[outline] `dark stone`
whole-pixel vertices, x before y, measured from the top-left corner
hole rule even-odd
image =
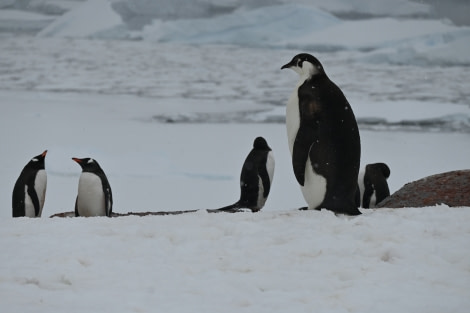
[[[390,196],[385,199],[377,205],[377,208],[392,208],[415,207],[425,207],[443,204],[453,207],[470,207],[470,170],[458,170],[429,176],[416,181],[405,184],[403,187]]]

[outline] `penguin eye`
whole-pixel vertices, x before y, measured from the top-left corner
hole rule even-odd
[[[302,67],[303,60],[302,59],[298,59],[297,61],[297,65],[299,68],[303,68]]]

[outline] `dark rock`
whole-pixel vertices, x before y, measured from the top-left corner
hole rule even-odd
[[[135,216],[151,216],[160,215],[158,216],[167,215],[177,215],[196,212],[199,210],[185,210],[183,211],[168,211],[146,212],[138,212],[118,213],[112,212],[111,217]],[[223,210],[219,209],[211,210],[205,210],[209,213],[232,213],[247,212],[241,208],[233,208],[231,209]],[[55,214],[51,216],[51,218],[58,217],[64,218],[65,217],[75,217],[75,211],[71,211],[69,212],[64,212]],[[250,210],[253,212],[257,212],[257,210]]]
[[[434,206],[440,204],[444,204],[450,207],[457,207],[470,206],[470,170],[458,170],[429,176],[407,184],[390,196],[385,199],[377,205],[377,208],[392,208],[415,207],[421,207]]]

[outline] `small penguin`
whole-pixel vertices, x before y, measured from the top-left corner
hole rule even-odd
[[[71,158],[81,166],[82,172],[79,180],[78,191],[75,206],[75,216],[82,216],[86,217],[97,216],[111,216],[113,201],[111,188],[107,178],[97,161],[91,158]]]
[[[268,197],[270,191],[274,173],[275,163],[272,151],[263,137],[257,137],[254,141],[253,148],[248,155],[242,167],[240,178],[240,187],[241,191],[240,198],[236,203],[216,210],[212,210],[212,212],[217,211],[233,212],[239,209],[246,208],[256,212],[263,208]]]
[[[337,213],[349,215],[357,215],[361,214],[356,204],[355,197],[356,193],[361,151],[359,131],[355,117],[351,107],[340,88],[328,78],[321,63],[312,55],[303,53],[297,55],[280,69],[290,68],[300,75],[300,79],[294,91],[288,101],[286,113],[286,122],[289,146],[292,158],[293,170],[309,209],[327,209]]]
[[[390,195],[389,187],[387,181],[390,175],[390,168],[384,163],[374,163],[366,165],[365,170],[360,172],[358,181],[360,202],[363,208],[372,208],[374,207],[383,200]]]
[[[45,158],[47,153],[47,149],[41,154],[34,157],[26,164],[16,182],[13,190],[12,201],[12,217],[41,217],[42,211],[44,204],[47,185],[47,177],[45,169]]]

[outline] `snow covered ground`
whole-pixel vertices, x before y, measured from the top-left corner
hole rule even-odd
[[[391,167],[390,188],[392,193],[408,182],[440,172],[470,168],[469,28],[435,18],[429,5],[407,1],[307,1],[269,6],[263,1],[175,1],[186,9],[177,11],[163,1],[69,1],[19,1],[0,0],[0,37],[0,139],[2,143],[0,178],[0,312],[61,312],[65,311],[166,312],[467,312],[470,305],[470,225],[470,208],[450,208],[441,205],[425,208],[366,210],[360,217],[338,217],[328,212],[299,212],[304,202],[291,169],[284,120],[285,103],[297,80],[296,74],[279,68],[302,50],[315,54],[349,99],[361,127],[362,163],[385,162]],[[242,164],[256,136],[264,136],[274,151],[276,166],[271,195],[260,213],[210,214],[203,211],[178,216],[48,219],[54,213],[73,210],[80,169],[71,157],[92,157],[98,160],[108,176],[114,195],[114,212],[203,209],[213,209],[235,202],[239,195],[239,175]],[[31,157],[47,149],[48,190],[42,219],[11,219],[11,190],[21,170]],[[86,27],[91,13],[100,13],[101,20]],[[183,37],[186,25],[191,25],[191,37]],[[308,19],[315,19],[318,24],[305,26]],[[299,17],[296,25],[288,14]]]

